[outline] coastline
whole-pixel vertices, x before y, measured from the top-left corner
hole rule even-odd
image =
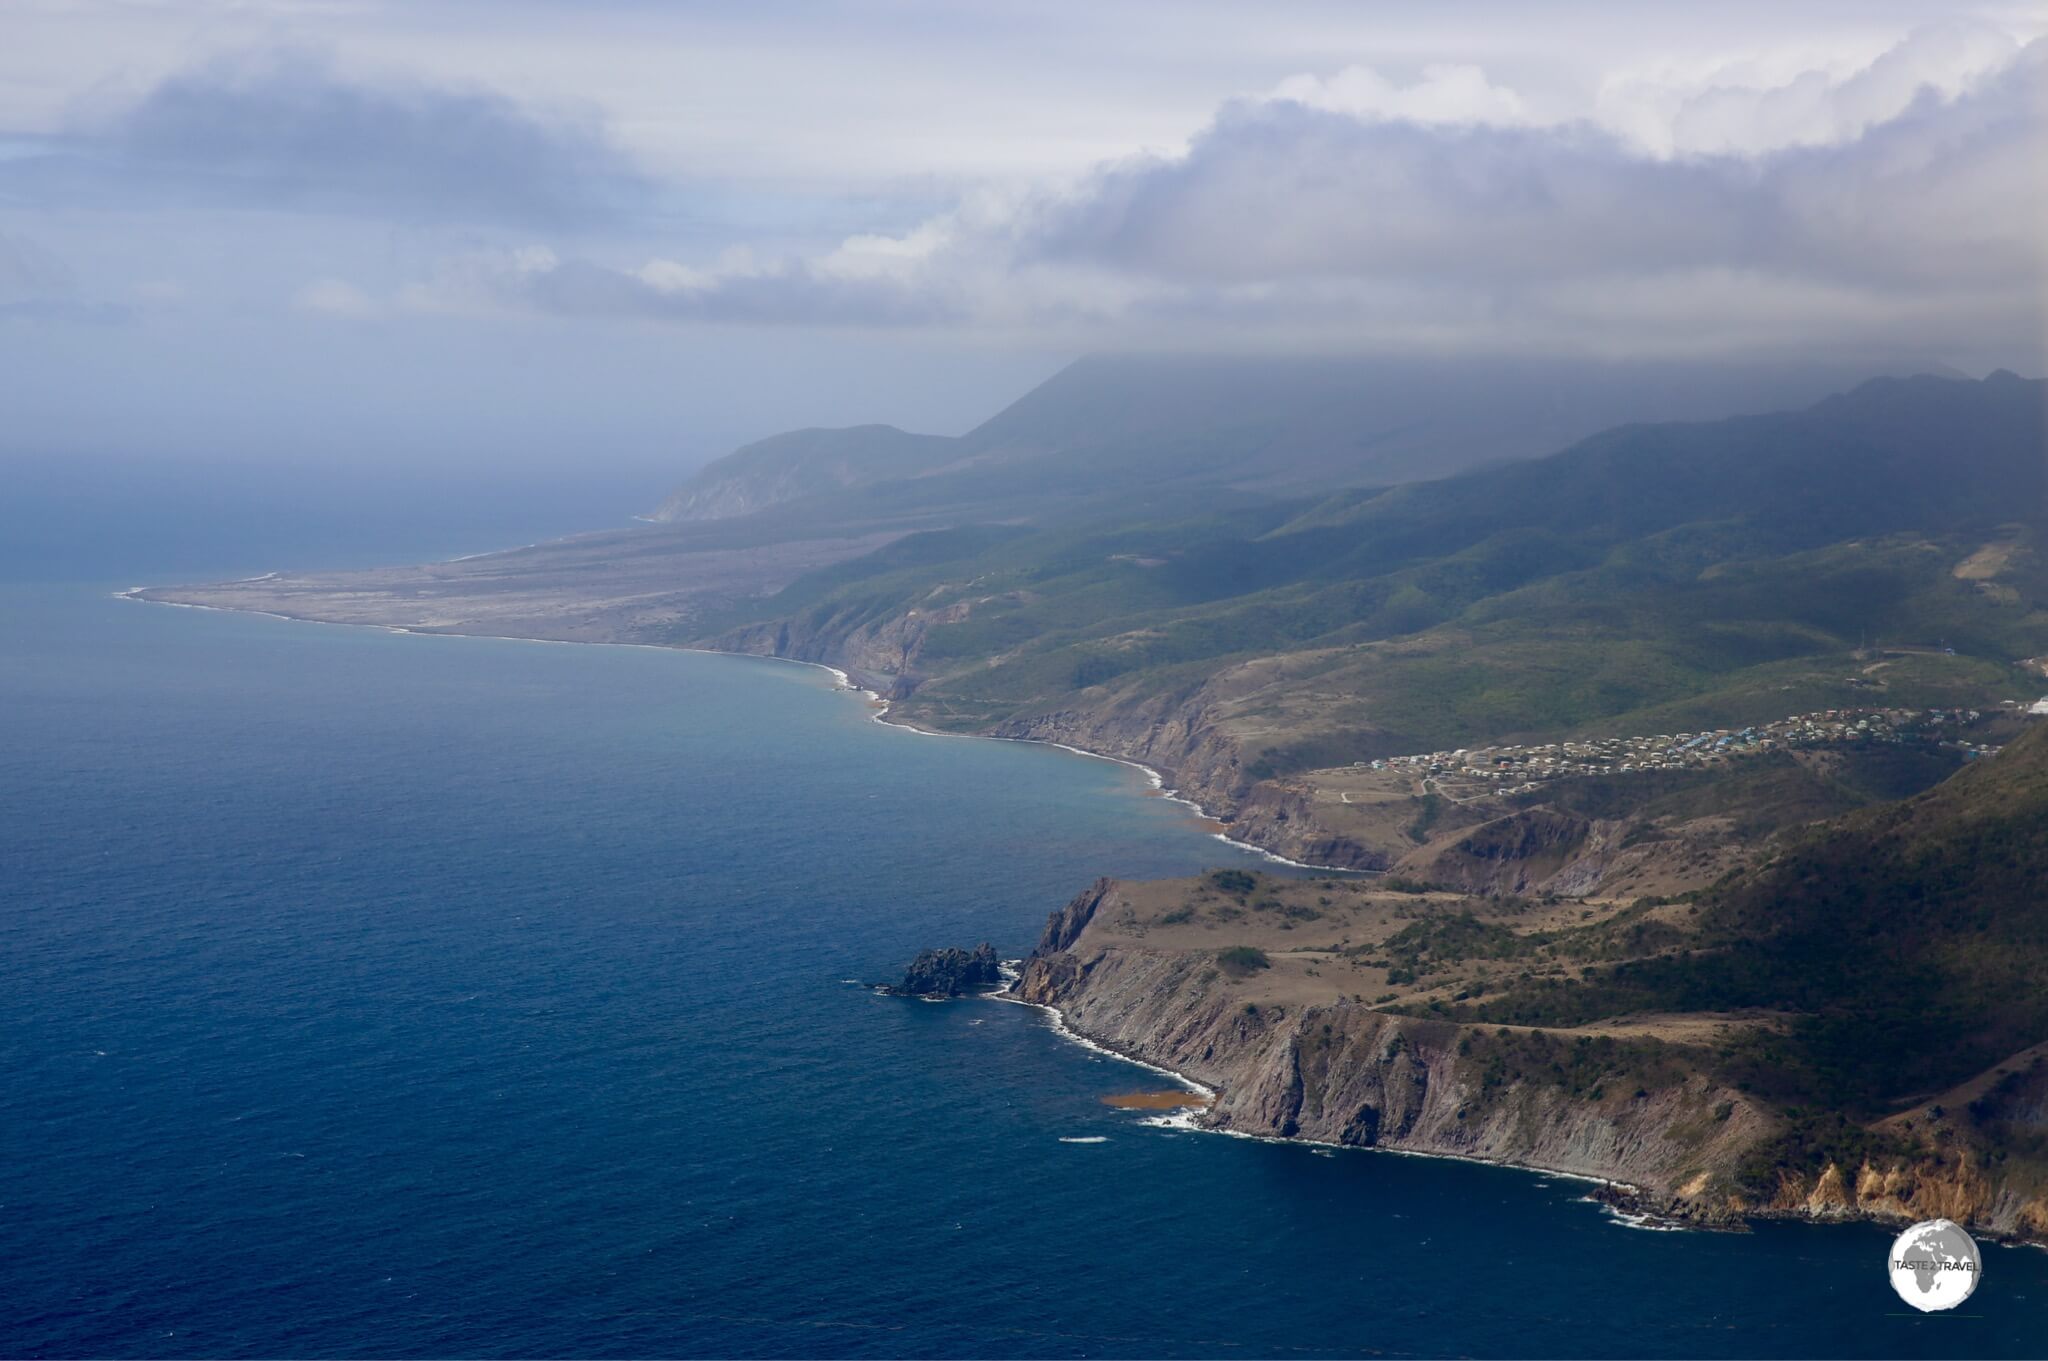
[[[1647,1232],[1748,1233],[1763,1223],[1795,1223],[1816,1226],[1868,1226],[1889,1233],[1926,1216],[1876,1206],[1817,1204],[1808,1200],[1804,1189],[1790,1199],[1751,1200],[1717,1207],[1688,1196],[1596,1171],[1570,1170],[1531,1159],[1374,1143],[1362,1145],[1306,1135],[1217,1127],[1207,1117],[1224,1105],[1225,1090],[1153,1059],[1140,1057],[1078,1027],[1058,1003],[1029,1001],[1014,994],[1020,975],[983,998],[1031,1007],[1046,1014],[1049,1029],[1061,1039],[1165,1077],[1210,1099],[1202,1108],[1140,1117],[1140,1125],[1285,1145],[1298,1145],[1329,1153],[1343,1150],[1484,1165],[1583,1185],[1587,1191],[1576,1199],[1594,1206],[1618,1227]],[[2048,1237],[2022,1227],[2003,1227],[1979,1221],[1968,1224],[1969,1232],[1981,1243],[2048,1251]]]
[[[1319,1150],[1351,1149],[1482,1164],[1587,1184],[1593,1190],[1584,1198],[1621,1226],[1650,1231],[1674,1231],[1682,1228],[1740,1230],[1751,1219],[1808,1223],[1853,1222],[1888,1224],[1893,1221],[1871,1214],[1836,1215],[1757,1206],[1734,1223],[1674,1217],[1648,1207],[1643,1187],[1611,1178],[1504,1158],[1462,1153],[1333,1142],[1322,1139],[1213,1127],[1198,1109],[1140,1117],[1141,1125],[1216,1134],[1271,1143],[1299,1144]],[[1141,771],[1147,778],[1150,789],[1206,818],[1200,803],[1165,788],[1162,773],[1140,762],[1046,739],[935,731],[892,716],[890,703],[842,667],[797,658],[673,644],[552,638],[411,628],[365,622],[324,620],[260,609],[151,599],[141,593],[152,588],[138,585],[109,595],[130,602],[260,616],[293,622],[373,629],[407,636],[473,638],[494,641],[579,644],[757,659],[811,667],[833,676],[834,689],[856,692],[871,706],[869,716],[876,722],[924,736],[974,737],[1055,747],[1069,754],[1107,761]],[[1041,1010],[1054,1034],[1081,1047],[1145,1069],[1214,1100],[1220,1091],[1179,1071],[1123,1051],[1076,1028],[1057,1005],[1027,1001],[1010,993],[1015,981],[988,997]],[[1303,864],[1216,831],[1208,835],[1256,854],[1268,861],[1315,872],[1352,874],[1361,872]],[[1986,1240],[2048,1247],[2024,1237],[2007,1238],[1978,1230]]]
[[[367,628],[403,636],[628,648],[780,662],[824,671],[834,679],[834,689],[859,696],[871,707],[870,720],[911,735],[1022,743],[1055,748],[1069,754],[1135,769],[1144,775],[1152,792],[1191,811],[1200,820],[1216,822],[1197,801],[1166,788],[1163,773],[1140,762],[1044,739],[937,731],[891,716],[890,701],[839,666],[800,659],[671,644],[604,642],[414,629],[398,626],[319,620],[272,611],[149,599],[139,594],[150,587],[136,586],[113,597],[137,603],[258,616],[292,622],[348,628]],[[1627,1227],[1681,1227],[1625,1208],[1641,1189],[1616,1181],[1537,1165],[1471,1155],[1378,1147],[1364,1148],[1308,1138],[1217,1128],[1202,1122],[1200,1109],[1142,1116],[1141,1125],[1318,1149],[1380,1152],[1485,1165],[1580,1182],[1612,1194],[1620,1205],[1591,1194],[1585,1197]],[[1154,1073],[1214,1101],[1220,1091],[1184,1073],[1122,1051],[1075,1028],[1058,1006],[1031,1002],[1013,994],[1014,975],[1002,989],[982,995],[988,999],[1033,1009],[1045,1015],[1049,1029],[1063,1041]],[[1286,867],[1326,873],[1356,874],[1363,872],[1306,864],[1213,830],[1213,838]]]
[[[1642,1188],[1618,1180],[1543,1166],[1475,1155],[1378,1146],[1350,1145],[1300,1136],[1288,1136],[1214,1127],[1200,1122],[1204,1108],[1141,1117],[1136,1123],[1147,1127],[1191,1132],[1277,1145],[1356,1153],[1377,1153],[1486,1166],[1589,1185],[1608,1195],[1589,1194],[1580,1200],[1594,1204],[1623,1227],[1662,1232],[1717,1228],[1725,1232],[1729,1226],[1688,1223],[1628,1207],[1643,1194]],[[1044,1014],[1050,1031],[1064,1041],[1167,1078],[1213,1103],[1221,1091],[1168,1066],[1132,1055],[1076,1029],[1057,1006],[1025,1000],[1013,994],[1014,977],[1001,989],[978,995],[983,999],[1027,1008]]]
[[[1161,771],[1137,761],[1045,739],[939,731],[891,716],[892,705],[875,689],[857,682],[845,669],[826,663],[772,655],[672,644],[563,639],[408,628],[403,626],[316,619],[274,611],[153,599],[140,592],[162,588],[138,585],[112,593],[112,598],[140,604],[237,614],[340,628],[364,628],[404,636],[432,638],[458,638],[580,646],[632,648],[777,662],[827,671],[836,681],[835,688],[862,696],[871,707],[870,720],[894,729],[919,736],[1008,742],[1049,747],[1081,757],[1120,765],[1143,773],[1153,794],[1189,809],[1197,819],[1219,827],[1222,823],[1196,800],[1166,787]],[[1298,861],[1216,829],[1206,834],[1234,848],[1255,854],[1269,863],[1317,873],[1365,874],[1370,872]],[[259,582],[278,575],[273,572],[241,580]]]
[[[981,994],[985,999],[1023,1007],[1040,1012],[1046,1017],[1049,1029],[1058,1037],[1081,1048],[1110,1057],[1172,1080],[1191,1092],[1213,1100],[1219,1091],[1169,1067],[1136,1057],[1097,1040],[1073,1028],[1058,1008],[1048,1004],[1031,1002],[1014,995],[1007,983],[1003,989]],[[1226,1133],[1230,1131],[1215,1131],[1190,1123],[1194,1117],[1182,1114],[1146,1117],[1141,1123],[1178,1128],[1202,1129],[1206,1132]]]
[[[1161,798],[1191,810],[1197,819],[1219,827],[1222,823],[1195,800],[1165,786],[1162,772],[1140,762],[1045,739],[970,733],[955,733],[923,728],[905,720],[889,718],[889,704],[875,692],[845,680],[846,688],[857,689],[882,707],[872,715],[876,722],[921,736],[1007,742],[1048,747],[1082,757],[1124,766],[1145,774],[1151,790]],[[1267,862],[1317,873],[1340,874],[1368,874],[1364,871],[1311,864],[1287,858],[1265,848],[1216,830],[1206,834],[1228,845],[1257,855]],[[728,656],[750,656],[759,654],[729,653],[708,649],[681,649]],[[829,670],[845,679],[845,673],[826,665]],[[802,665],[823,666],[819,663],[798,662]]]

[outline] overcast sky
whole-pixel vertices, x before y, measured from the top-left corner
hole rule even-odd
[[[10,0],[0,8],[0,359],[7,409],[0,454],[119,453],[384,465],[686,467],[743,439],[798,425],[882,420],[939,432],[964,429],[1077,353],[1157,348],[1715,355],[1925,356],[1973,369],[2041,366],[2048,283],[2048,4],[1884,1],[1258,4],[979,0],[705,4],[615,0]]]

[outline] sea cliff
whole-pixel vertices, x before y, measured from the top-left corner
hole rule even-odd
[[[1181,1074],[1216,1093],[1198,1124],[1228,1133],[1481,1160],[1606,1182],[1598,1196],[1622,1211],[1699,1225],[1736,1227],[1752,1217],[1909,1221],[1947,1216],[1990,1236],[2048,1241],[2048,1199],[2033,1165],[1988,1159],[1966,1147],[1876,1155],[1846,1169],[1829,1161],[1817,1176],[1778,1170],[1771,1185],[1758,1186],[1759,1159],[1784,1139],[1788,1116],[1715,1074],[1710,1056],[1672,1029],[1674,1039],[1464,1023],[1379,1009],[1333,986],[1307,990],[1269,970],[1236,976],[1216,951],[1148,944],[1146,888],[1103,878],[1053,914],[1011,991],[1017,1000],[1053,1009],[1072,1032],[1119,1053]],[[2006,1093],[2007,1112],[2040,1123],[2048,1111],[2048,1065],[2036,1065]]]

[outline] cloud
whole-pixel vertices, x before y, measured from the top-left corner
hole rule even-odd
[[[1564,269],[1595,257],[1611,269],[1707,258],[1721,250],[1752,192],[1740,168],[1651,162],[1633,156],[1606,134],[1590,128],[1435,127],[1404,121],[1364,121],[1291,104],[1261,104],[1230,108],[1182,159],[1137,161],[1105,172],[1081,196],[1047,205],[1032,224],[1025,248],[1036,259],[1085,261],[1181,282],[1223,285],[1365,275],[1453,274],[1475,283],[1505,282]]]
[[[0,188],[21,202],[116,208],[217,206],[371,216],[409,222],[509,224],[565,229],[613,220],[645,191],[645,184],[591,116],[530,109],[490,90],[445,88],[401,77],[349,76],[324,57],[299,53],[265,53],[213,61],[167,78],[130,105],[47,144],[43,153],[0,161]]]
[[[1268,99],[1358,117],[1405,120],[1420,123],[1521,123],[1530,118],[1522,99],[1514,90],[1493,84],[1482,68],[1472,65],[1439,64],[1426,67],[1420,80],[1403,86],[1367,66],[1350,66],[1327,78],[1309,74],[1294,75],[1276,86]]]
[[[1924,92],[1897,116],[1838,144],[1744,156],[1654,156],[1584,122],[1550,127],[1431,126],[1405,120],[1354,119],[1281,102],[1231,108],[1182,158],[1139,161],[1104,172],[1082,195],[1047,206],[1032,224],[1027,248],[1042,258],[1075,258],[1188,283],[1224,285],[1309,279],[1407,278],[1504,291],[1534,282],[1732,269],[1888,287],[1964,279],[2039,283],[2048,201],[2036,170],[2048,145],[2041,104],[2048,44],[2035,44],[1969,93],[1949,101]]]
[[[1545,122],[1469,68],[1439,69],[1407,87],[1350,74],[1227,105],[1181,154],[1137,157],[1104,167],[1072,188],[969,201],[899,237],[855,237],[829,253],[764,262],[744,253],[704,264],[660,258],[620,268],[574,259],[466,275],[473,298],[578,315],[865,326],[947,325],[1033,332],[1085,344],[1587,347],[1615,351],[2039,345],[2047,306],[2048,195],[2038,171],[2048,160],[2048,42],[1991,50],[1969,35],[1916,35],[1866,67],[1829,78],[1830,99],[1802,90],[1795,99],[1817,119],[1782,145],[1747,153],[1673,151],[1586,118]],[[1800,78],[1756,92],[1739,118],[1730,86],[1676,101],[1674,128],[1715,103],[1716,143],[1772,107]],[[1953,91],[1911,72],[1971,73]]]
[[[1752,154],[1792,147],[1839,144],[1902,115],[1924,97],[1952,100],[2014,61],[2021,45],[2011,35],[1985,24],[1957,20],[1918,28],[1867,64],[1836,72],[1810,65],[1772,79],[1749,63],[1721,63],[1690,71],[1669,68],[1619,75],[1607,81],[1596,100],[1595,121],[1661,155]]]
[[[799,325],[891,327],[972,323],[974,315],[932,275],[882,274],[845,269],[833,256],[815,261],[792,259],[757,265],[742,252],[731,252],[720,265],[702,270],[657,257],[633,269],[617,269],[578,259],[562,259],[546,247],[473,251],[444,260],[434,277],[401,290],[396,301],[407,310],[475,315],[515,308],[572,317]]]

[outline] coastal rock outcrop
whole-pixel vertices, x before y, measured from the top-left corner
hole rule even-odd
[[[1597,1197],[1624,1212],[1691,1224],[1734,1226],[1750,1218],[1863,1219],[1895,1223],[1942,1217],[1994,1236],[2048,1242],[2048,1170],[2024,1153],[2048,1137],[2048,1043],[2011,1055],[1975,1078],[1869,1127],[1863,1157],[1800,1165],[1800,1112],[1775,1105],[1728,1078],[1715,1056],[1744,1018],[1730,1014],[1688,1027],[1683,1016],[1640,1015],[1582,1027],[1487,1023],[1372,1004],[1334,980],[1341,951],[1312,943],[1285,968],[1232,969],[1226,934],[1208,935],[1204,922],[1239,923],[1254,915],[1219,891],[1212,875],[1162,895],[1158,886],[1099,879],[1049,918],[1037,949],[1023,964],[1009,995],[1057,1011],[1070,1030],[1120,1054],[1176,1072],[1215,1091],[1197,1122],[1218,1131],[1492,1161],[1604,1181]],[[1326,897],[1317,929],[1336,936],[1346,918]],[[1503,837],[1486,843],[1520,851],[1523,843]],[[1276,900],[1266,911],[1276,921],[1289,905]]]
[[[928,997],[955,997],[998,987],[1003,982],[1000,962],[993,945],[984,943],[970,951],[954,947],[928,949],[919,953],[908,966],[901,982],[884,990],[897,995]]]
[[[1051,914],[1034,952],[1034,957],[1053,955],[1066,950],[1075,943],[1103,904],[1114,892],[1116,885],[1114,880],[1105,877],[1098,879],[1061,909]]]
[[[1509,1041],[1494,1028],[1388,1014],[1351,1001],[1296,1006],[1247,1004],[1202,955],[1091,948],[1084,938],[1077,948],[1032,956],[1014,990],[1022,1000],[1058,1009],[1069,1028],[1121,1053],[1172,1069],[1219,1091],[1202,1123],[1240,1133],[1490,1160],[1625,1183],[1648,1201],[1668,1205],[1688,1183],[1698,1188],[1695,1205],[1704,1208],[1740,1154],[1774,1128],[1772,1117],[1741,1095],[1695,1075],[1649,1086],[1576,1093],[1501,1051],[1509,1044],[1556,1049],[1568,1062],[1572,1041],[1522,1033]]]

